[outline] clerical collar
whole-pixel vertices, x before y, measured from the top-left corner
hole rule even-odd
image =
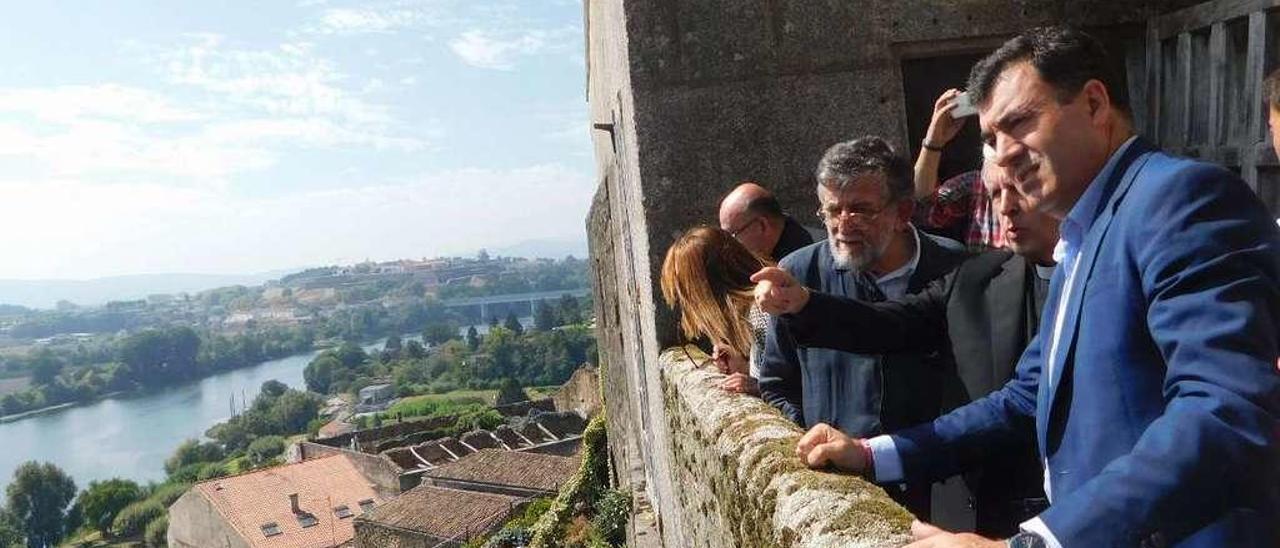
[[[1045,280],[1049,280],[1052,276],[1055,266],[1046,266],[1037,264],[1032,266],[1035,266],[1036,276],[1040,279]]]

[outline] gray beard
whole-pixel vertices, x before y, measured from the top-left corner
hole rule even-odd
[[[855,256],[850,252],[839,247],[835,240],[829,238],[828,243],[834,266],[840,270],[848,270],[861,271],[875,261],[876,257],[872,257],[865,253],[861,255]]]

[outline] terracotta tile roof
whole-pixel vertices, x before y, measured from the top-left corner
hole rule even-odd
[[[317,548],[337,546],[353,539],[352,517],[336,518],[334,508],[345,504],[355,517],[362,513],[360,501],[373,500],[376,506],[385,501],[374,492],[373,484],[358,471],[348,458],[342,455],[333,455],[316,459],[274,467],[240,475],[203,482],[192,487],[206,498],[250,546],[272,548],[296,547]],[[303,528],[292,511],[289,494],[298,493],[300,509],[314,516],[317,525]],[[276,523],[281,533],[268,537],[264,535],[263,524]]]
[[[430,478],[469,481],[551,491],[557,490],[561,484],[576,472],[579,466],[579,458],[520,452],[483,449],[453,462],[444,464],[425,473]]]
[[[360,519],[378,525],[385,525],[420,532],[440,538],[448,538],[484,531],[496,522],[505,519],[514,505],[520,498],[496,494],[466,491],[422,485],[402,494],[394,500],[379,507]]]

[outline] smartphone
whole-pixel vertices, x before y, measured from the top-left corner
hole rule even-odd
[[[971,101],[967,92],[958,95],[954,100],[957,106],[951,110],[952,117],[957,119],[969,116],[977,115],[978,111]]]

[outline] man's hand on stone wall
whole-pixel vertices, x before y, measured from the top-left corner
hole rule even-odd
[[[869,462],[863,440],[855,440],[837,429],[824,423],[819,423],[810,429],[797,443],[796,452],[801,461],[810,468],[822,468],[831,466],[842,471],[865,475]]]
[[[927,523],[916,520],[912,522],[911,531],[915,541],[905,548],[1003,548],[1007,546],[1007,542],[988,539],[971,533],[952,533]]]

